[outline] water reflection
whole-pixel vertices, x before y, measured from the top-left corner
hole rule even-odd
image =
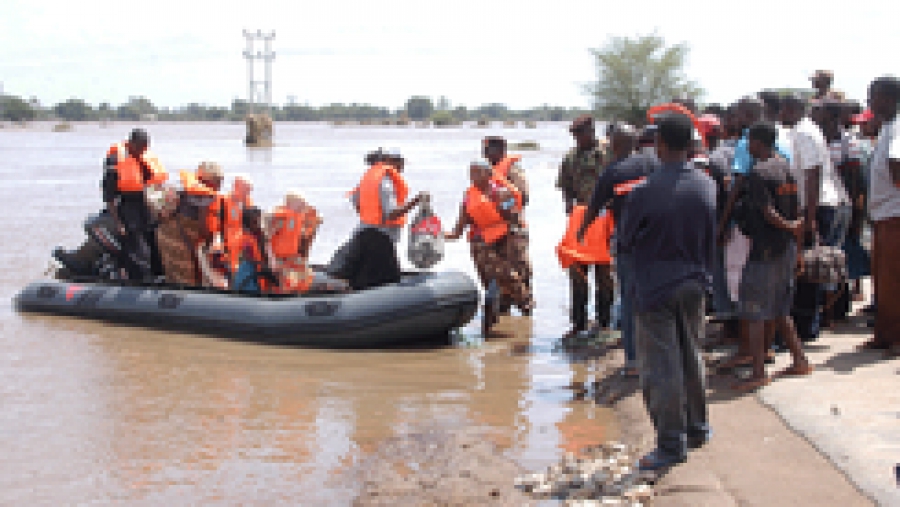
[[[243,125],[148,125],[154,148],[172,172],[214,158],[228,171],[249,173],[256,181],[255,200],[266,208],[278,202],[286,188],[298,185],[322,211],[326,221],[313,249],[313,259],[324,260],[347,237],[356,220],[343,195],[361,175],[363,153],[376,146],[399,147],[410,160],[410,187],[431,191],[436,212],[448,223],[456,217],[469,160],[478,154],[481,137],[489,133],[538,139],[543,149],[525,156],[524,165],[532,183],[531,227],[538,305],[533,318],[504,318],[497,328],[500,337],[485,342],[478,335],[477,321],[461,331],[453,347],[357,352],[283,348],[62,318],[23,316],[8,309],[0,312],[1,431],[4,441],[4,460],[0,461],[0,504],[116,503],[277,503],[342,504],[352,498],[352,487],[333,479],[382,440],[434,422],[484,426],[508,455],[530,469],[547,465],[561,452],[606,437],[606,412],[575,400],[564,386],[591,378],[590,364],[573,364],[551,350],[567,324],[568,281],[557,265],[552,249],[562,232],[561,200],[553,187],[556,165],[570,140],[560,124],[525,131],[490,129],[335,129],[322,125],[279,125],[272,149],[247,149],[242,145]],[[0,133],[0,210],[6,218],[1,227],[3,243],[17,247],[0,250],[0,295],[8,300],[26,283],[41,276],[53,245],[73,245],[82,239],[81,219],[99,208],[100,157],[110,143],[125,136],[132,125],[111,124],[106,128],[81,124],[68,136],[37,129]],[[449,244],[441,269],[458,269],[475,276],[465,243]]]

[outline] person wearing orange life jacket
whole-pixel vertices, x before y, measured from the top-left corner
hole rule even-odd
[[[231,192],[222,198],[221,225],[221,232],[214,237],[212,250],[224,250],[228,263],[230,272],[235,273],[238,266],[239,257],[236,253],[241,236],[244,232],[243,217],[243,210],[254,205],[249,195],[253,189],[253,183],[249,176],[243,175],[234,175]]]
[[[287,192],[283,205],[276,207],[269,215],[267,222],[269,248],[267,248],[268,261],[279,280],[278,291],[284,293],[302,293],[309,289],[313,281],[313,273],[307,262],[312,243],[319,226],[323,222],[316,211],[297,189]]]
[[[659,167],[659,161],[654,150],[636,150],[638,137],[634,129],[621,123],[613,131],[610,138],[614,160],[603,172],[598,179],[588,205],[583,222],[575,236],[580,243],[585,238],[588,228],[603,209],[608,208],[613,222],[618,223],[621,218],[631,191],[643,184],[647,177]],[[634,333],[634,317],[632,309],[632,292],[630,288],[637,270],[631,255],[616,248],[615,264],[621,301],[620,322],[622,342],[626,357],[624,373],[630,376],[637,375],[637,366]]]
[[[360,222],[349,241],[345,242],[333,256],[326,270],[328,274],[336,278],[347,280],[355,291],[400,281],[399,262],[396,251],[396,244],[400,239],[400,234],[406,222],[406,216],[414,207],[430,198],[428,192],[421,192],[410,200],[408,184],[403,176],[405,161],[398,150],[388,150],[372,161],[358,186],[349,194],[351,202],[359,214]]]
[[[564,336],[569,337],[588,329],[587,311],[589,298],[589,281],[592,270],[594,275],[595,301],[594,306],[596,318],[590,330],[594,334],[609,327],[614,296],[614,282],[612,277],[610,261],[600,254],[600,250],[608,250],[608,238],[604,239],[604,231],[608,229],[600,224],[592,229],[591,244],[587,246],[575,240],[575,234],[580,226],[582,217],[598,179],[609,162],[606,144],[596,138],[593,118],[589,115],[582,115],[573,122],[569,129],[576,146],[568,152],[560,165],[556,186],[562,191],[565,208],[568,219],[567,233],[557,252],[564,269],[568,271],[571,294],[571,319],[572,327]],[[599,219],[592,223],[602,222],[606,219]]]
[[[104,174],[101,184],[103,199],[122,237],[122,252],[119,259],[119,264],[125,272],[127,279],[139,283],[151,280],[162,271],[153,230],[154,223],[145,198],[145,191],[148,187],[164,183],[167,178],[167,174],[158,159],[148,151],[150,140],[146,131],[138,128],[131,131],[128,141],[112,146],[107,152],[104,165]]]
[[[521,203],[521,196],[516,188],[504,180],[492,179],[492,168],[487,161],[478,160],[470,163],[470,178],[472,183],[465,193],[456,225],[451,232],[445,235],[445,240],[454,241],[461,237],[465,229],[469,229],[470,250],[474,263],[480,267],[481,280],[486,289],[495,281],[501,294],[519,307],[524,315],[530,315],[534,305],[530,287],[511,258],[506,244],[510,239],[512,228],[518,221],[516,215]],[[488,332],[496,319],[490,304],[485,301],[484,333]]]
[[[222,289],[227,288],[227,277],[224,273],[227,264],[223,262],[214,262],[216,270],[201,270],[200,255],[222,254],[209,251],[213,238],[221,232],[222,214],[223,208],[222,197],[219,192],[224,178],[221,167],[216,162],[202,162],[196,171],[180,171],[180,177],[182,186],[178,194],[178,202],[175,213],[160,225],[157,230],[157,235],[167,283],[188,286],[210,285]]]
[[[511,234],[506,246],[510,249],[509,256],[519,272],[525,279],[526,283],[530,286],[533,272],[529,252],[529,236],[525,218],[524,207],[528,205],[530,193],[526,177],[520,163],[521,157],[507,155],[507,144],[504,138],[496,136],[488,136],[483,141],[483,155],[490,163],[493,169],[493,178],[505,180],[512,184],[521,194],[522,209],[518,216],[518,223],[511,226]],[[508,307],[508,301],[504,301],[501,305],[501,311],[506,314]]]

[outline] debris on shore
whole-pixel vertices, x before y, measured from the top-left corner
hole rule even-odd
[[[583,450],[580,456],[568,452],[557,464],[548,467],[547,472],[519,476],[514,483],[516,487],[537,499],[550,499],[567,500],[566,505],[577,506],[625,506],[634,507],[648,505],[653,496],[652,481],[653,477],[639,472],[635,466],[637,458],[626,445],[618,442],[609,442]]]

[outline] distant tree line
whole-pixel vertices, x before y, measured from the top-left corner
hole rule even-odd
[[[433,121],[438,124],[453,124],[465,121],[561,121],[570,120],[589,111],[584,109],[544,105],[526,110],[513,110],[502,104],[485,104],[473,109],[462,106],[451,107],[449,100],[442,96],[437,102],[426,96],[414,96],[407,100],[404,106],[393,110],[385,107],[354,103],[349,104],[335,103],[318,107],[293,103],[273,107],[268,111],[275,121],[359,121],[363,122],[396,121]],[[191,103],[177,108],[157,107],[146,97],[132,97],[126,103],[115,106],[106,102],[95,106],[81,99],[72,98],[51,106],[44,106],[35,98],[25,99],[11,95],[2,95],[0,99],[0,119],[17,122],[37,120],[90,121],[119,120],[134,121],[149,120],[172,121],[242,121],[251,110],[247,101],[235,98],[229,107],[213,106],[197,103]]]

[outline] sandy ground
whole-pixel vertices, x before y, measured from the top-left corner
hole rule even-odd
[[[900,505],[897,486],[893,481],[893,466],[900,456],[900,429],[896,383],[900,370],[900,361],[882,361],[876,353],[857,353],[853,347],[864,339],[865,331],[845,329],[836,333],[824,333],[821,339],[807,348],[818,371],[806,378],[777,380],[756,394],[738,395],[729,389],[733,376],[711,375],[709,387],[710,419],[715,433],[709,445],[691,453],[689,460],[658,479],[653,506],[837,506]],[[439,428],[435,426],[384,442],[357,470],[361,491],[355,505],[539,505],[512,487],[514,478],[525,471],[506,458],[477,428]],[[584,402],[614,406],[622,440],[644,451],[653,447],[653,429],[643,405],[637,381],[611,375],[588,387]],[[621,350],[597,350],[594,361],[602,362],[611,372],[622,360]],[[788,358],[782,353],[772,371],[785,367]]]

